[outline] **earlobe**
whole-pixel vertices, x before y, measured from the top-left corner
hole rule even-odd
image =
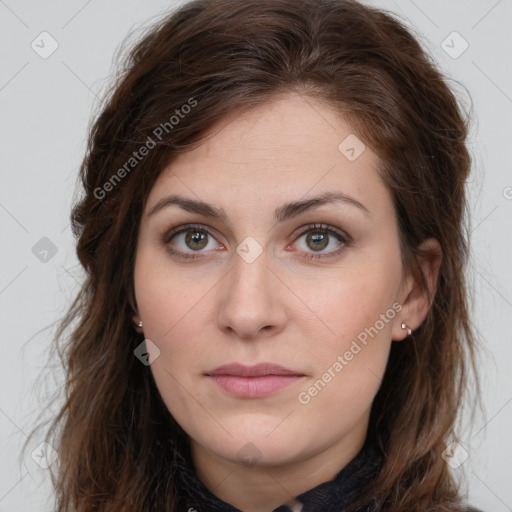
[[[398,318],[393,327],[392,334],[392,341],[402,341],[413,334],[413,329],[410,324],[406,321],[402,321]],[[402,313],[400,316],[403,318]]]
[[[410,336],[412,333],[412,329],[405,323],[407,322],[402,322],[401,324],[401,328],[407,331],[407,335]]]
[[[136,331],[138,332],[142,332],[142,329],[143,323],[139,316],[138,315],[134,315],[132,318],[133,323]]]

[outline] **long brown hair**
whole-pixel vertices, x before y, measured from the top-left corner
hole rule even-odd
[[[443,254],[437,286],[426,320],[405,342],[393,343],[386,372],[372,407],[368,435],[382,451],[385,464],[356,503],[363,506],[377,500],[382,511],[398,512],[459,510],[460,491],[442,454],[450,441],[457,441],[456,421],[473,373],[477,398],[480,392],[475,364],[477,341],[469,315],[469,288],[465,278],[469,250],[465,185],[472,162],[466,145],[469,127],[468,118],[447,81],[407,27],[395,15],[348,0],[192,0],[153,25],[133,46],[91,129],[86,156],[79,170],[84,194],[74,206],[71,217],[78,258],[86,272],[86,280],[56,332],[55,345],[66,370],[65,402],[48,430],[47,440],[60,454],[52,476],[60,512],[78,511],[141,512],[176,510],[180,490],[175,485],[169,439],[184,440],[184,434],[162,402],[149,370],[132,353],[142,340],[130,320],[136,309],[133,280],[135,250],[140,218],[151,187],[173,157],[200,144],[205,131],[229,113],[254,108],[278,94],[294,91],[326,101],[348,120],[360,139],[373,149],[382,160],[381,174],[392,194],[397,213],[404,270],[414,272],[429,290],[419,268],[419,243],[432,236],[440,242]]]

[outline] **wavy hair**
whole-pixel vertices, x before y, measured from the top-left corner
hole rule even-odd
[[[148,194],[161,172],[177,155],[200,145],[206,131],[229,113],[249,110],[291,90],[326,102],[347,119],[359,138],[374,150],[382,162],[379,172],[392,194],[399,225],[403,268],[414,273],[429,292],[418,262],[430,255],[419,252],[420,243],[431,236],[439,241],[443,255],[436,289],[426,320],[404,343],[393,343],[385,375],[372,406],[368,435],[385,455],[381,470],[352,506],[366,506],[377,499],[381,511],[398,512],[457,511],[461,506],[460,490],[442,454],[449,442],[457,440],[456,422],[473,374],[478,397],[479,387],[476,368],[477,341],[469,310],[470,289],[465,277],[469,252],[468,213],[465,186],[472,162],[467,147],[469,117],[432,58],[397,15],[350,0],[193,0],[167,14],[144,33],[124,56],[120,69],[90,129],[87,150],[80,169],[81,197],[74,203],[71,218],[78,258],[86,273],[81,289],[60,322],[53,344],[65,369],[64,401],[47,432],[47,441],[60,452],[52,474],[58,512],[141,512],[178,510],[180,490],[175,483],[171,439],[180,443],[187,437],[162,402],[150,371],[132,353],[143,338],[134,330],[131,318],[136,311],[133,277],[139,223]],[[140,159],[143,145],[149,150]]]

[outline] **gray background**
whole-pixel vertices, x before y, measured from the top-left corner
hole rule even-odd
[[[46,1],[0,0],[0,221],[2,240],[0,286],[0,306],[3,337],[0,361],[0,512],[52,511],[52,496],[48,470],[41,468],[29,455],[34,448],[36,460],[41,439],[34,439],[26,457],[21,459],[20,448],[41,408],[38,404],[50,391],[63,384],[62,374],[56,365],[44,379],[38,376],[46,365],[56,320],[63,314],[77,290],[81,273],[75,254],[69,218],[79,164],[84,153],[87,125],[108,82],[114,53],[129,31],[147,24],[177,2],[158,0],[139,2],[132,0],[54,0]],[[510,426],[512,422],[512,372],[508,369],[511,358],[512,276],[509,268],[511,253],[512,176],[510,166],[512,95],[512,0],[446,1],[397,0],[371,2],[403,16],[451,79],[458,93],[477,115],[469,140],[474,162],[470,186],[472,246],[471,273],[475,298],[473,315],[484,349],[480,356],[486,416],[465,419],[466,435],[462,430],[467,459],[455,472],[462,482],[470,502],[489,512],[512,511],[512,484]],[[40,34],[46,30],[59,45],[56,51],[45,59],[40,54],[51,49],[52,40]]]

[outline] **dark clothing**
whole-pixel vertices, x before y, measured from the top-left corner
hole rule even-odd
[[[355,458],[337,474],[333,480],[320,484],[270,512],[342,512],[352,501],[358,492],[362,488],[372,480],[378,471],[383,460],[382,456],[373,445],[366,443]],[[177,452],[174,466],[179,482],[180,491],[185,494],[180,505],[179,512],[195,511],[200,512],[241,512],[239,509],[221,500],[206,488],[197,478],[189,452],[184,456]],[[379,508],[378,503],[374,503],[359,512],[378,512]],[[475,509],[468,508],[466,512],[482,512]]]

